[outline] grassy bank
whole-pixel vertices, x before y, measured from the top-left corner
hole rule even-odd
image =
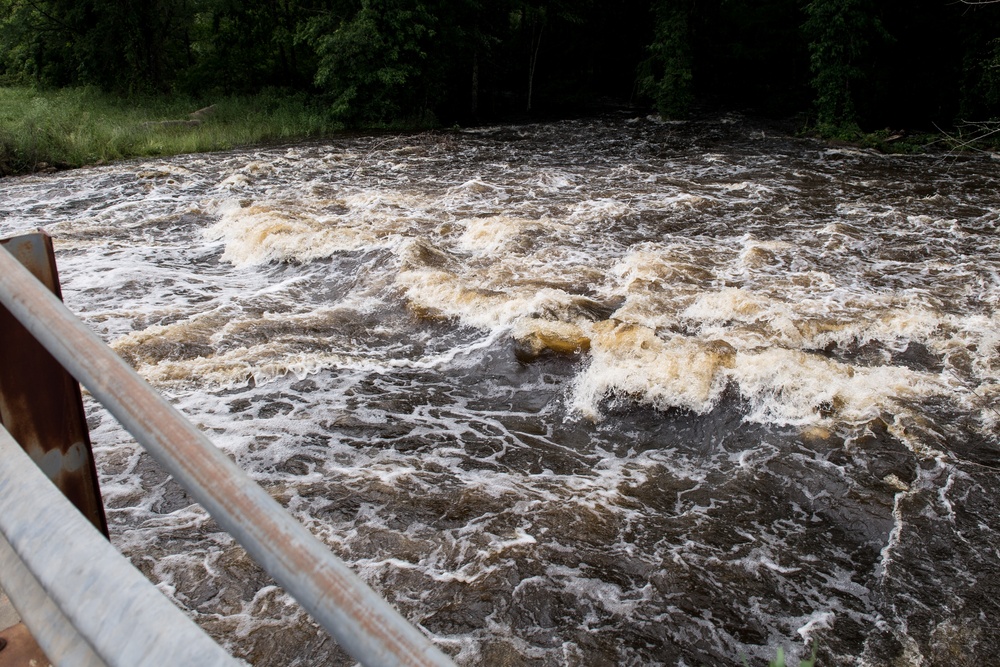
[[[110,96],[91,88],[80,88],[42,91],[21,87],[0,87],[0,175],[6,175],[95,164],[133,157],[159,156],[218,150],[268,142],[328,136],[342,128],[329,119],[323,107],[306,96],[269,93],[248,97],[222,97],[200,100],[178,96],[125,99]]]
[[[806,123],[800,132],[801,136],[809,136],[835,144],[843,144],[873,149],[889,154],[944,153],[972,153],[976,152],[993,154],[1000,151],[1000,119],[978,122],[967,122],[945,129],[937,128],[933,131],[923,130],[900,130],[884,129],[866,132],[853,124],[841,127],[817,126]]]

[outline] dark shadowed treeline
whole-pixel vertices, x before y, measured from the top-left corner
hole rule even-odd
[[[0,0],[0,76],[5,83],[55,87],[91,85],[119,93],[252,94],[272,87],[307,92],[323,100],[333,117],[346,124],[375,124],[403,120],[451,123],[530,114],[568,114],[606,103],[650,104],[667,116],[682,117],[695,108],[731,108],[775,116],[807,114],[814,126],[832,131],[845,128],[918,127],[988,120],[1000,113],[1000,4],[972,4],[949,0],[422,0]]]

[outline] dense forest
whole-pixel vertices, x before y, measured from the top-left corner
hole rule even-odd
[[[520,116],[564,115],[611,104],[646,104],[668,117],[683,117],[699,110],[732,109],[774,117],[800,117],[819,129],[906,127],[927,129],[968,121],[985,121],[1000,115],[1000,3],[945,0],[243,0],[0,0],[0,83],[46,87],[95,86],[115,93],[245,94],[277,89],[308,93],[345,125],[368,125],[408,119],[450,124]]]

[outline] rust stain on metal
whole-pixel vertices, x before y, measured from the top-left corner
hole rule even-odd
[[[45,349],[4,307],[0,305],[0,422],[73,504],[104,534],[108,533],[79,385]],[[51,238],[42,232],[0,241],[5,248],[57,297],[61,297]]]
[[[0,667],[24,667],[48,665],[52,664],[45,655],[23,622],[0,631]]]

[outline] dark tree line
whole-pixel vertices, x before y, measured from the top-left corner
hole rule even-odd
[[[117,93],[253,93],[269,87],[304,91],[324,101],[333,115],[349,124],[432,118],[444,123],[523,114],[561,114],[609,103],[649,104],[666,116],[682,117],[697,108],[733,108],[780,116],[809,113],[815,125],[825,128],[946,125],[960,119],[987,120],[1000,114],[1000,3],[974,4],[937,0],[258,0],[0,0],[0,81],[48,86],[93,85]]]

